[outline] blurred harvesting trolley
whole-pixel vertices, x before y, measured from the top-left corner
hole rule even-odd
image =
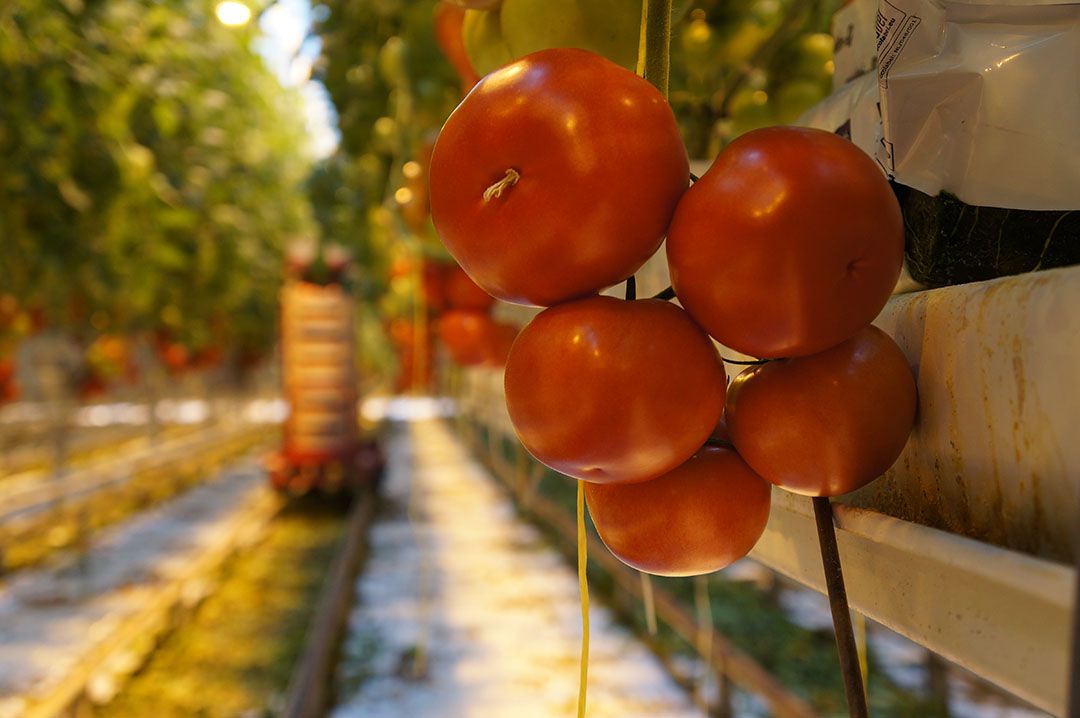
[[[290,279],[281,292],[281,347],[283,392],[290,409],[284,428],[282,449],[267,461],[272,486],[280,490],[301,494],[314,490],[335,492],[360,486],[376,477],[383,463],[377,443],[360,435],[357,411],[358,396],[352,297],[339,282],[323,285]]]

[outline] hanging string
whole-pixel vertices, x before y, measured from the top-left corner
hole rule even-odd
[[[643,572],[639,572],[643,601],[643,605],[647,629],[649,636],[656,636],[658,631],[653,588],[650,575]]]
[[[582,638],[580,658],[580,670],[577,718],[585,718],[588,671],[590,625],[589,620],[589,595],[587,577],[587,539],[585,519],[584,481],[578,481],[577,496],[577,518],[578,572],[581,603],[582,625]]]
[[[714,641],[714,625],[707,577],[703,575],[694,577],[695,606],[697,625],[697,649],[702,661],[701,666],[702,671],[698,687],[699,699],[702,705],[708,706],[708,685],[712,663],[712,649]]]

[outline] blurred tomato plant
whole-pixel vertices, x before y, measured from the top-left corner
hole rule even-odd
[[[135,0],[30,0],[0,5],[0,185],[0,271],[4,292],[19,307],[40,312],[44,323],[90,343],[100,333],[164,332],[195,353],[222,346],[242,351],[264,351],[275,338],[276,289],[281,279],[281,252],[287,237],[312,231],[309,206],[301,186],[309,167],[296,95],[282,87],[251,48],[255,29],[226,28],[212,18],[212,3],[169,0],[149,4]]]

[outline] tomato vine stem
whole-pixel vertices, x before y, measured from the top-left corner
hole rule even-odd
[[[828,596],[833,620],[834,630],[850,718],[869,718],[862,675],[858,663],[858,655],[852,627],[850,610],[846,593],[835,533],[832,505],[828,497],[812,497],[813,507]]]
[[[666,301],[675,298],[676,296],[675,290],[670,286],[657,293],[650,298],[655,299],[660,299]]]
[[[670,64],[670,53],[672,0],[645,0],[646,4],[643,8],[643,18],[644,78],[655,86],[666,99],[668,95]]]
[[[772,359],[740,360],[734,360],[721,356],[722,361],[729,364],[738,365],[750,366],[766,364],[767,363],[776,360]]]

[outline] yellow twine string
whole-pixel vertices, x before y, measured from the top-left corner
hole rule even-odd
[[[658,628],[655,607],[655,602],[653,588],[650,575],[643,572],[639,572],[641,583],[644,608],[647,629],[650,636],[656,636]]]
[[[855,634],[860,670],[862,677],[864,689],[869,699],[868,665],[867,630],[865,616],[858,611],[851,611],[854,616]]]
[[[582,639],[580,661],[580,671],[577,718],[585,718],[586,712],[586,699],[588,668],[590,626],[589,621],[589,598],[587,578],[587,538],[585,520],[585,510],[584,481],[578,481],[577,498],[577,533],[578,555],[578,573],[581,601],[582,623]]]

